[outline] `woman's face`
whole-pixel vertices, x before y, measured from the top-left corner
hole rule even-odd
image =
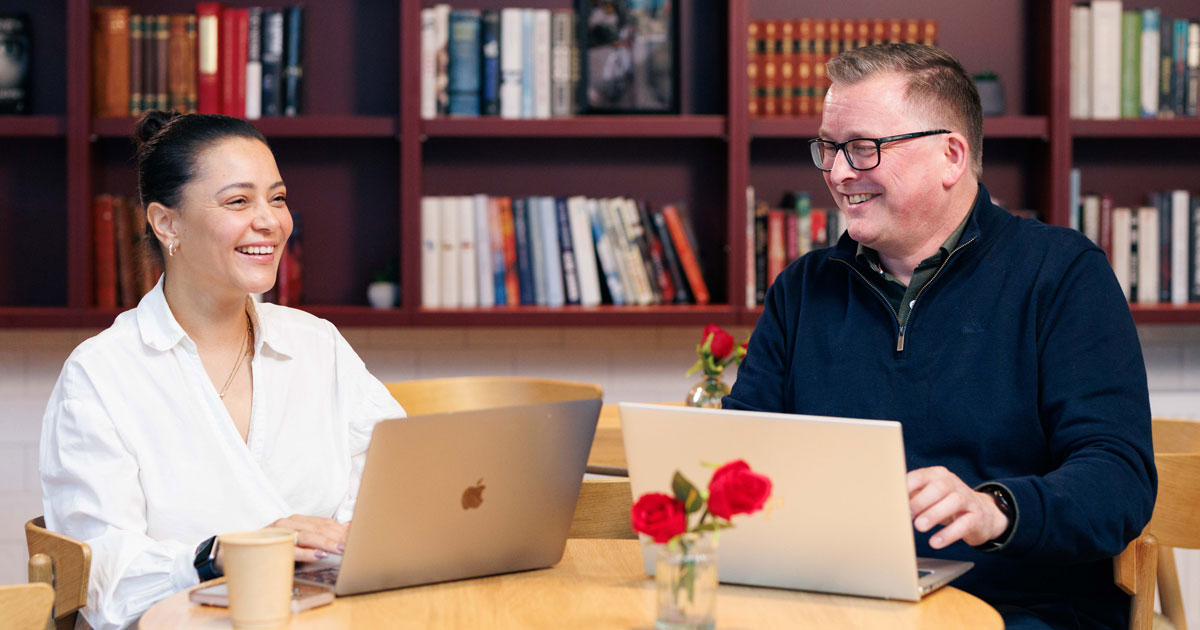
[[[266,145],[255,139],[235,137],[219,141],[202,152],[196,160],[196,177],[183,188],[180,205],[174,217],[179,247],[168,263],[173,282],[180,280],[188,291],[198,291],[214,296],[255,293],[267,291],[275,284],[277,266],[294,225],[286,202],[286,190],[272,153]]]

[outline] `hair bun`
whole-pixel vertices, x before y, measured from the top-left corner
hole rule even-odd
[[[140,146],[150,141],[165,126],[172,120],[182,114],[175,111],[153,110],[146,110],[135,124],[134,131],[132,135],[134,142]]]

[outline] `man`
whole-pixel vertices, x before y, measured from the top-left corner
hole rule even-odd
[[[971,560],[976,566],[954,584],[994,604],[1011,628],[1126,628],[1130,601],[1113,585],[1112,558],[1137,536],[1151,515],[1156,488],[1145,370],[1132,317],[1103,252],[1077,232],[1015,217],[993,204],[981,181],[982,113],[976,88],[957,61],[939,49],[892,43],[845,52],[827,64],[831,81],[818,138],[809,145],[836,203],[848,218],[847,230],[835,247],[813,252],[790,265],[772,285],[726,408],[896,420],[903,423],[911,507],[919,555]]]

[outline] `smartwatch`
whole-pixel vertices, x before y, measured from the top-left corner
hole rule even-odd
[[[991,496],[1000,512],[1007,518],[1007,525],[1004,531],[995,538],[975,547],[982,551],[988,551],[995,550],[1007,543],[1015,528],[1016,516],[1014,505],[1015,502],[1007,489],[998,484],[985,484],[976,489]]]
[[[217,537],[213,536],[199,544],[196,550],[194,560],[194,566],[200,581],[203,582],[222,577],[222,573],[218,571],[216,567],[217,547]]]

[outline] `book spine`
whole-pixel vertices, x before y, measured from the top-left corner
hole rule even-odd
[[[527,241],[529,248],[530,271],[533,282],[534,304],[545,307],[548,303],[548,280],[546,272],[546,262],[544,258],[544,245],[542,241],[541,222],[541,215],[542,211],[540,197],[526,197],[526,221]]]
[[[259,119],[262,115],[262,19],[263,11],[261,7],[250,7],[247,14],[247,46],[244,95],[245,103],[245,117],[249,120]]]
[[[184,54],[185,64],[184,74],[186,87],[185,92],[186,96],[185,100],[187,113],[196,113],[198,105],[197,84],[198,64],[197,60],[198,48],[197,16],[189,14],[186,18],[186,53]]]
[[[168,18],[169,22],[168,31],[168,76],[167,80],[168,90],[168,106],[173,110],[185,113],[189,111],[187,102],[188,48],[187,21],[188,15],[182,14],[171,14]]]
[[[478,267],[475,242],[476,236],[474,201],[471,196],[459,196],[454,199],[454,210],[458,215],[458,234],[456,252],[459,259],[458,263],[460,279],[459,293],[461,306],[465,308],[476,308],[479,304],[479,295],[478,290],[479,278],[477,274]]]
[[[673,302],[679,304],[686,304],[692,302],[691,294],[685,277],[663,212],[661,208],[654,211],[652,217],[655,229],[663,248],[664,259],[671,274],[675,291]]]
[[[500,58],[501,75],[500,92],[500,114],[502,118],[515,119],[522,117],[522,79],[523,75],[522,62],[522,10],[518,8],[505,8],[500,10],[500,25],[501,29],[500,44],[501,53]]]
[[[1140,271],[1140,248],[1141,242],[1139,220],[1140,216],[1136,208],[1127,208],[1130,214],[1129,227],[1129,246],[1128,269],[1126,273],[1129,279],[1130,287],[1129,302],[1135,303],[1140,301],[1139,289]]]
[[[441,304],[446,308],[458,308],[461,304],[460,282],[461,276],[459,247],[460,241],[458,199],[454,197],[441,197],[438,211],[440,223],[440,267],[439,271]]]
[[[1172,51],[1172,93],[1173,97],[1172,108],[1175,116],[1180,117],[1186,115],[1187,109],[1187,75],[1188,23],[1186,19],[1179,18],[1174,20],[1174,41]]]
[[[785,223],[785,210],[773,209],[768,212],[767,220],[768,228],[767,266],[767,285],[770,286],[786,264]]]
[[[684,223],[677,208],[671,204],[663,207],[663,213],[679,258],[680,264],[687,278],[697,306],[709,304],[710,298],[700,267],[695,245],[687,236]]]
[[[757,201],[754,214],[755,230],[754,260],[755,268],[755,298],[756,304],[763,304],[765,300],[765,295],[770,279],[768,272],[769,214],[769,207],[766,201]]]
[[[116,266],[118,296],[118,304],[123,307],[134,307],[138,299],[139,277],[140,271],[136,266],[135,248],[138,241],[134,233],[133,214],[128,202],[123,197],[113,197],[113,215],[115,231]]]
[[[112,195],[100,194],[93,201],[92,225],[94,272],[94,293],[95,305],[102,309],[115,309],[117,305],[117,278],[114,217],[114,200]]]
[[[748,23],[747,38],[747,77],[748,91],[747,98],[749,118],[757,118],[761,116],[759,104],[759,52],[761,40],[759,36],[760,24],[758,20],[753,20]]]
[[[434,119],[437,115],[437,104],[436,83],[437,77],[436,18],[434,8],[425,8],[420,11],[421,27],[421,119]]]
[[[588,200],[580,195],[567,200],[568,211],[571,227],[572,244],[576,253],[575,259],[580,281],[580,304],[584,306],[595,306],[601,303],[600,281],[590,217],[587,208]]]
[[[1171,302],[1176,305],[1185,305],[1189,300],[1189,215],[1189,192],[1185,190],[1175,190],[1161,196],[1165,207],[1170,207],[1171,239]]]
[[[1187,80],[1187,92],[1186,115],[1190,117],[1200,116],[1200,22],[1192,21],[1188,26]]]
[[[1187,275],[1188,281],[1188,301],[1193,302],[1200,301],[1200,195],[1190,198],[1190,209],[1187,213],[1188,247],[1187,255],[1188,261]]]
[[[1121,41],[1122,28],[1121,7],[1121,0],[1094,0],[1092,4],[1091,55],[1093,65],[1091,109],[1092,117],[1096,119],[1115,119],[1120,117],[1121,109],[1121,47],[1115,44]]]
[[[282,10],[266,9],[263,14],[262,44],[261,49],[262,71],[261,102],[263,116],[283,116],[283,87],[284,16]]]
[[[1160,17],[1159,85],[1159,103],[1158,118],[1170,118],[1174,117],[1173,102],[1173,66],[1174,33],[1173,20],[1161,15]]]
[[[1140,107],[1140,89],[1141,83],[1140,74],[1141,64],[1140,53],[1141,49],[1142,15],[1140,10],[1128,10],[1122,12],[1121,19],[1122,32],[1121,45],[1121,118],[1139,118],[1141,114]]]
[[[813,20],[809,18],[802,18],[797,21],[796,32],[796,78],[795,111],[797,116],[806,118],[814,115],[814,78],[813,69],[814,57]]]
[[[536,70],[536,55],[535,10],[530,8],[522,8],[521,16],[521,118],[533,118],[535,114]]]
[[[592,233],[596,251],[609,293],[612,304],[620,306],[626,304],[624,286],[621,280],[618,264],[612,243],[611,235],[606,231],[605,210],[597,200],[587,199],[588,213],[591,220]]]
[[[1115,229],[1112,215],[1113,211],[1113,202],[1112,197],[1108,194],[1103,194],[1100,198],[1100,205],[1099,240],[1098,244],[1108,257],[1110,261],[1114,259],[1114,233]]]
[[[449,114],[449,17],[451,10],[449,4],[439,3],[433,7],[434,41],[433,46],[435,53],[434,97],[436,105],[436,112],[438,116]]]
[[[481,58],[480,53],[480,12],[476,10],[452,10],[449,15],[449,39],[448,46],[449,56],[448,115],[475,117],[480,115]]]
[[[1160,278],[1159,231],[1157,208],[1152,206],[1144,206],[1137,209],[1138,215],[1138,250],[1139,264],[1138,269],[1139,303],[1145,305],[1153,305],[1159,301],[1160,293],[1159,282]]]
[[[574,12],[569,10],[553,10],[551,17],[551,88],[552,92],[551,115],[558,117],[571,116],[574,108],[574,97],[571,80],[571,50],[574,45]]]
[[[131,108],[130,79],[131,49],[129,8],[121,7],[96,7],[92,13],[92,39],[91,44],[93,113],[97,117],[120,117],[129,115]]]
[[[482,72],[481,97],[481,114],[491,116],[500,115],[500,98],[499,94],[500,78],[500,16],[498,11],[489,9],[482,12],[481,19],[481,40]]]
[[[218,51],[220,107],[219,113],[230,116],[242,116],[245,109],[239,110],[235,106],[236,92],[234,85],[235,80],[244,77],[244,70],[238,73],[235,68],[237,56],[235,50],[236,8],[225,7],[221,9],[219,30]]]
[[[516,251],[516,266],[519,283],[519,304],[524,305],[536,305],[536,291],[533,277],[531,256],[529,242],[528,219],[528,199],[521,197],[517,197],[512,200],[513,223]]]
[[[574,243],[570,223],[570,213],[567,199],[558,197],[555,201],[555,211],[561,255],[564,287],[565,291],[564,301],[567,305],[580,305],[581,299],[579,272],[576,260]]]
[[[471,198],[474,217],[475,234],[474,239],[476,273],[478,293],[478,303],[480,307],[489,308],[495,306],[495,289],[493,269],[493,255],[491,233],[491,226],[488,197],[483,194],[476,194]]]
[[[762,25],[764,45],[761,71],[759,75],[762,86],[763,97],[760,107],[763,117],[769,118],[778,117],[778,74],[779,20],[765,20]]]
[[[441,307],[440,296],[441,283],[440,278],[440,223],[439,219],[440,201],[434,197],[426,196],[421,198],[421,231],[422,239],[421,262],[421,304],[423,308],[433,309]]]
[[[1172,250],[1174,246],[1172,237],[1173,219],[1169,194],[1162,194],[1158,192],[1154,192],[1149,195],[1149,205],[1153,207],[1158,217],[1157,251],[1158,255],[1158,293],[1156,297],[1158,302],[1171,303],[1172,279]]]
[[[283,112],[285,116],[298,116],[303,109],[302,96],[303,61],[302,52],[303,36],[303,7],[294,5],[284,8],[284,32],[285,36],[283,78]]]
[[[169,73],[169,19],[167,15],[159,15],[155,18],[154,43],[155,67],[154,84],[154,107],[160,110],[168,110],[170,106],[168,77]]]
[[[795,116],[792,92],[795,82],[795,71],[796,59],[794,50],[796,39],[795,29],[796,25],[794,20],[783,19],[779,21],[779,48],[777,52],[778,91],[777,98],[778,113],[780,117],[791,118]]]
[[[549,118],[551,114],[552,83],[551,62],[551,13],[549,9],[533,9],[534,23],[534,44],[533,48],[534,72],[534,117],[541,119]]]
[[[1130,208],[1124,207],[1119,207],[1111,209],[1112,225],[1112,253],[1109,259],[1127,302],[1132,298],[1131,275],[1131,225],[1132,217]]]
[[[550,307],[560,307],[565,304],[564,283],[561,247],[558,234],[558,220],[555,201],[554,197],[541,197],[539,201],[540,205],[538,216],[540,222],[539,227],[546,288],[546,305]]]
[[[146,82],[147,74],[146,70],[149,62],[146,58],[146,36],[148,28],[146,22],[146,16],[140,15],[130,15],[129,20],[129,90],[128,115],[138,117],[146,108],[147,95],[149,91]]]
[[[490,196],[487,201],[490,248],[492,256],[492,280],[495,306],[503,306],[509,303],[506,288],[506,268],[503,223],[500,198]]]
[[[1143,9],[1142,14],[1141,49],[1140,88],[1140,115],[1144,118],[1154,118],[1158,111],[1158,59],[1160,47],[1159,38],[1159,9]]]
[[[1070,11],[1070,113],[1072,118],[1085,119],[1090,117],[1091,55],[1090,44],[1091,10],[1090,5],[1072,5]]]
[[[652,275],[653,281],[657,286],[657,296],[660,303],[671,303],[675,296],[675,287],[664,256],[663,246],[656,232],[648,203],[638,202],[639,217],[653,269]]]
[[[521,287],[518,266],[518,258],[516,242],[516,234],[512,199],[505,197],[501,199],[501,224],[504,247],[505,291],[508,305],[512,306],[521,304],[520,295]]]

